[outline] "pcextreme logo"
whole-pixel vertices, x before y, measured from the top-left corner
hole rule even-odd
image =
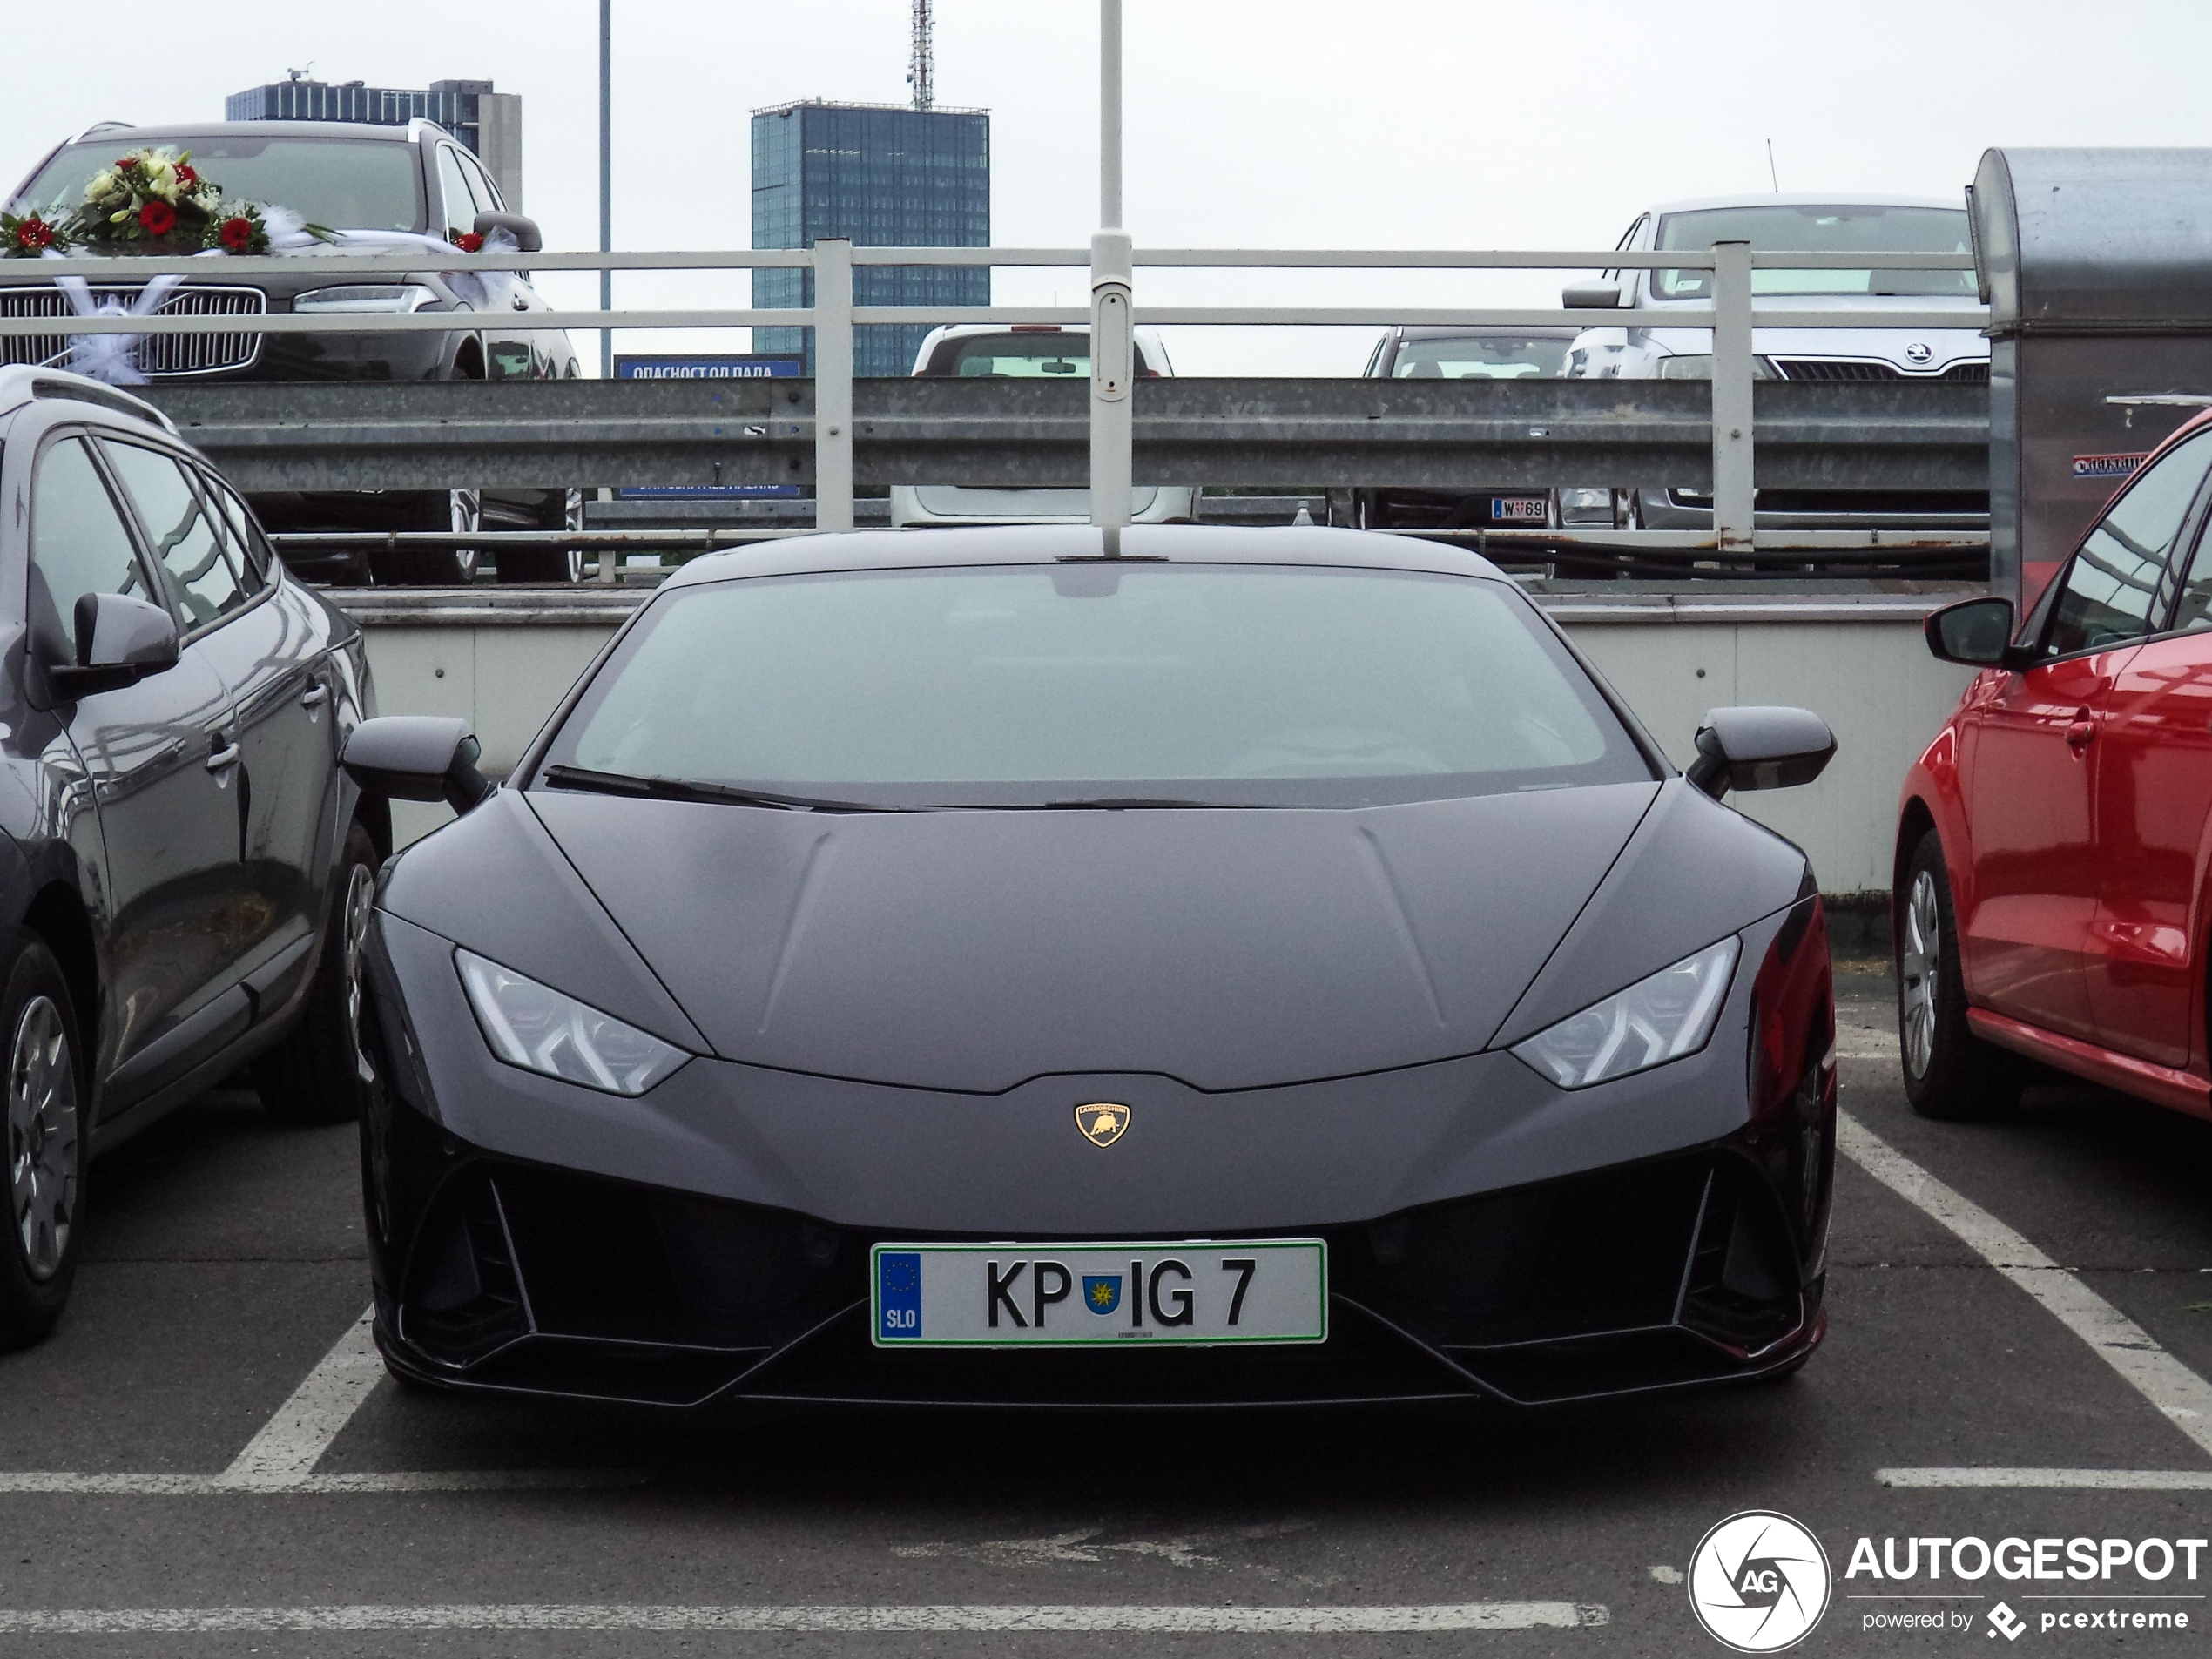
[[[1801,1641],[1818,1623],[1831,1600],[1831,1572],[1824,1548],[1811,1531],[1791,1517],[1774,1512],[1746,1511],[1723,1520],[1703,1535],[1691,1558],[1686,1585],[1693,1611],[1702,1627],[1717,1641],[1739,1652],[1758,1654],[1778,1652]]]

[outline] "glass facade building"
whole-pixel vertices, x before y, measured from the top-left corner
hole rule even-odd
[[[754,112],[752,122],[752,244],[757,248],[804,248],[823,237],[848,237],[858,246],[985,246],[989,243],[989,118],[985,111],[802,102]],[[988,267],[856,267],[855,305],[988,305]],[[854,373],[861,377],[907,375],[927,326],[870,325],[856,331]],[[753,304],[761,307],[812,305],[813,273],[787,268],[753,273]],[[803,352],[807,374],[815,371],[811,328],[755,328],[756,352]]]

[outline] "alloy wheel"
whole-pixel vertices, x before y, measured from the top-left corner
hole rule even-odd
[[[11,1212],[30,1278],[42,1282],[53,1277],[65,1259],[78,1208],[78,1090],[69,1034],[60,1010],[50,997],[31,998],[20,1017],[12,1044],[8,1099],[8,1141]]]
[[[449,495],[450,529],[456,534],[480,534],[482,529],[482,496],[478,490],[453,490]],[[456,549],[454,555],[456,577],[464,584],[474,582],[480,555],[476,548]]]
[[[362,1040],[363,956],[374,898],[374,875],[366,865],[351,865],[341,918],[346,1011],[348,1041],[356,1072],[362,1083],[374,1083],[376,1076]]]
[[[1899,968],[1900,1035],[1905,1063],[1915,1078],[1926,1076],[1932,1058],[1940,966],[1940,915],[1934,873],[1924,868],[1915,875],[1904,911]]]

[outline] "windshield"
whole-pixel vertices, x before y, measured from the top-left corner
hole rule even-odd
[[[1571,341],[1564,338],[1482,337],[1407,340],[1400,343],[1390,372],[1393,378],[1467,378],[1506,379],[1559,376]]]
[[[1747,240],[1755,250],[1806,252],[1889,252],[1971,253],[1968,217],[1962,208],[1824,206],[1762,206],[1695,211],[1662,216],[1655,245],[1658,251],[1709,248],[1720,240]],[[1824,294],[1973,298],[1978,291],[1972,270],[1871,271],[1756,269],[1751,273],[1754,294]],[[1661,269],[1653,272],[1653,295],[1662,300],[1709,298],[1710,272]]]
[[[754,577],[671,592],[652,604],[564,723],[546,757],[551,765],[885,807],[1106,803],[1338,807],[1652,779],[1650,768],[1587,676],[1520,597],[1497,582],[1455,577],[1298,567],[1089,563]]]
[[[65,146],[48,162],[10,204],[11,212],[72,207],[81,201],[88,182],[118,157],[134,148],[163,147],[190,152],[193,166],[219,186],[227,199],[293,209],[311,223],[340,229],[416,230],[422,222],[415,145],[387,138],[362,139],[226,135],[171,138],[130,129],[93,141]]]
[[[942,341],[934,352],[926,371],[928,374],[968,377],[1045,377],[1088,378],[1090,369],[1088,333],[1055,331],[1049,333],[1013,333],[962,337]],[[1138,373],[1149,372],[1141,346],[1134,349]]]

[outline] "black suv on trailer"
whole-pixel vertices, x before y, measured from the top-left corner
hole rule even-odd
[[[163,314],[251,316],[271,313],[456,312],[469,320],[451,333],[145,335],[137,359],[152,387],[234,381],[415,381],[577,378],[581,366],[564,332],[529,327],[530,313],[550,309],[523,273],[482,273],[461,280],[429,268],[373,280],[327,270],[310,255],[280,276],[233,277],[213,258],[158,308]],[[89,181],[127,150],[158,146],[189,152],[195,168],[221,185],[227,198],[294,210],[311,224],[341,231],[405,232],[448,239],[502,222],[528,253],[541,246],[534,224],[508,212],[496,185],[476,157],[436,124],[418,119],[403,128],[334,123],[260,121],[143,127],[105,122],[55,148],[10,195],[7,210],[19,214],[80,201]],[[575,507],[568,490],[255,494],[253,504],[272,530],[563,529]],[[0,260],[0,317],[69,317],[72,308],[54,279],[70,267],[51,260]],[[474,554],[412,550],[377,555],[373,575],[386,581],[468,581]],[[0,362],[70,368],[71,337],[57,334],[0,339]],[[501,556],[502,580],[558,580],[569,575],[569,555],[536,550]],[[294,557],[303,577],[355,581],[371,575],[357,553]],[[131,305],[144,290],[135,285],[94,289]],[[142,242],[119,250],[176,253],[178,247]]]

